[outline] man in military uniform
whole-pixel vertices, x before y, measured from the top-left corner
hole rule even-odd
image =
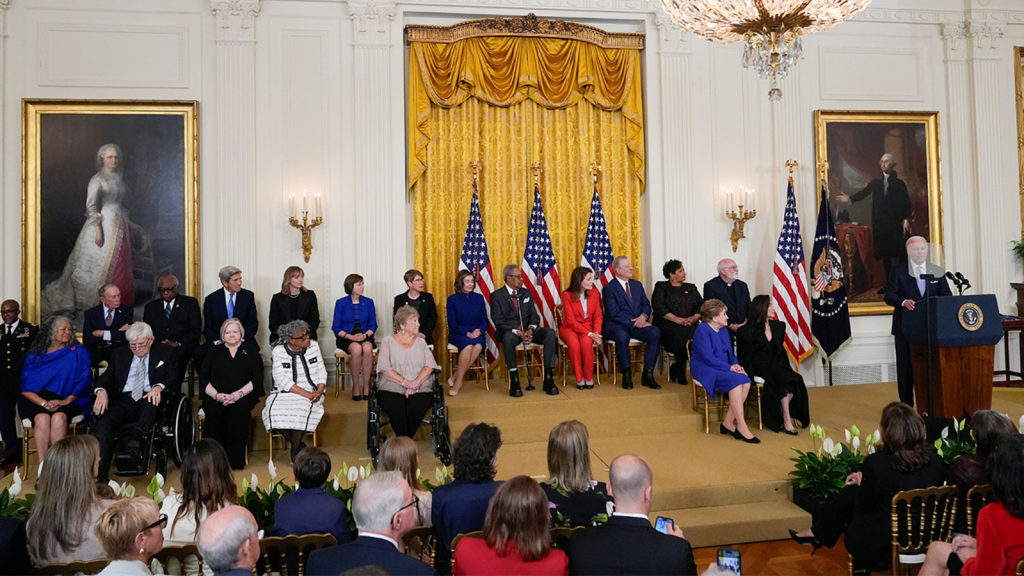
[[[5,453],[0,462],[0,467],[18,463],[22,460],[21,445],[17,436],[15,414],[17,401],[21,394],[21,375],[26,353],[37,336],[38,327],[20,320],[20,306],[16,300],[7,300],[0,304],[0,313],[3,323],[0,327],[0,349],[3,359],[0,369],[0,434],[5,445]]]

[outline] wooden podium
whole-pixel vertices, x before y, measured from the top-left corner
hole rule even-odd
[[[994,295],[930,297],[915,305],[915,311],[903,311],[903,331],[910,344],[912,369],[915,391],[915,405],[920,413],[943,418],[961,418],[965,412],[972,413],[977,410],[991,408],[995,345],[1003,336],[1001,318]]]

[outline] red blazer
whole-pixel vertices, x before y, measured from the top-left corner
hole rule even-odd
[[[567,291],[562,293],[561,299],[563,304],[564,320],[562,326],[582,335],[586,335],[591,332],[601,334],[603,320],[600,294],[595,289],[590,291],[589,297],[585,302],[575,300],[575,296]],[[583,304],[587,304],[587,318],[583,314]]]
[[[488,547],[486,541],[482,538],[465,537],[459,543],[454,552],[454,576],[516,575],[535,576],[569,576],[568,556],[561,550],[552,549],[547,555],[538,561],[526,562],[522,560],[515,542],[509,542],[506,557],[498,557],[496,550]]]
[[[999,503],[993,503],[982,508],[978,514],[977,527],[977,556],[967,560],[961,570],[963,576],[985,575],[1012,575],[1016,564],[1024,555],[1024,521],[1009,514],[1005,507]]]

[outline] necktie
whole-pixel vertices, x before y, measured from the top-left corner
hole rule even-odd
[[[888,175],[884,175],[883,178],[883,193],[887,195],[888,187]]]
[[[517,291],[512,291],[512,297],[513,303],[516,310],[521,319],[520,303],[518,298]],[[522,330],[522,324],[519,325],[519,330]]]
[[[105,324],[107,328],[111,327],[113,319],[113,310],[109,308],[105,319]]]
[[[165,316],[168,320],[170,318],[172,310],[172,306],[170,302],[167,302],[165,308]]]
[[[916,266],[916,275],[918,287],[922,297],[926,295],[926,285],[925,280],[920,277],[924,274],[924,266]]]
[[[228,318],[234,317],[234,293],[229,293],[229,300],[227,310],[227,314]]]
[[[625,284],[626,291],[627,297],[630,301],[631,303],[632,299],[628,281]]]
[[[6,327],[6,335],[13,335],[13,325],[9,324],[7,324]]]
[[[133,386],[131,394],[133,401],[137,401],[142,398],[144,391],[146,376],[146,364],[147,357],[140,359],[136,372]]]

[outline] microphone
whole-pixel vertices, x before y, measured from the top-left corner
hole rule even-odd
[[[953,282],[955,286],[959,287],[961,285],[961,281],[957,278],[954,276],[952,272],[947,271],[944,276],[948,279]]]

